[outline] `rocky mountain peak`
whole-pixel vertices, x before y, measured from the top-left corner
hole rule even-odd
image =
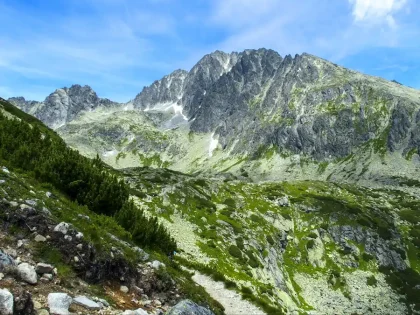
[[[24,111],[33,115],[54,129],[59,127],[73,120],[81,111],[89,111],[99,107],[108,107],[118,105],[118,104],[107,99],[99,98],[94,90],[88,85],[82,86],[78,84],[75,84],[69,87],[71,88],[65,87],[57,89],[47,97],[43,102],[29,101],[22,97],[16,97],[8,99],[10,102]]]

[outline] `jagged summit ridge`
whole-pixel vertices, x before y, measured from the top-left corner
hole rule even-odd
[[[335,165],[327,170],[336,174],[338,179],[351,178],[358,181],[362,175],[369,180],[380,177],[393,178],[396,166],[402,167],[400,177],[410,177],[417,168],[420,136],[420,92],[393,82],[355,72],[309,54],[280,56],[276,51],[266,49],[227,53],[216,51],[203,57],[189,71],[177,70],[143,89],[130,104],[98,112],[97,108],[107,108],[113,102],[101,100],[90,88],[79,87],[55,91],[45,102],[29,104],[21,99],[14,100],[22,108],[55,128],[64,125],[59,131],[68,143],[92,156],[98,153],[113,166],[164,165],[182,171],[212,170],[217,166],[218,171],[238,171],[250,169],[254,173],[283,178],[294,170],[300,178],[313,178],[318,172],[318,163]],[[302,172],[302,161],[307,161],[310,170]],[[331,173],[325,172],[325,177],[334,178]],[[341,160],[348,162],[336,165]]]

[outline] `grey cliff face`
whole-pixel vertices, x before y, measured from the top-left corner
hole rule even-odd
[[[142,92],[137,95],[133,103],[135,108],[143,109],[147,109],[152,107],[157,104],[176,103],[181,99],[183,91],[183,86],[188,73],[187,71],[183,70],[177,70],[172,73],[164,77],[163,79],[156,81],[150,86],[143,89]]]
[[[119,104],[106,99],[99,98],[92,88],[88,86],[73,85],[69,88],[62,88],[55,91],[46,98],[44,102],[27,101],[22,97],[17,97],[9,99],[9,101],[26,112],[31,114],[39,119],[49,126],[49,127],[56,128],[73,120],[80,112],[92,110],[98,107],[108,107],[117,105]]]
[[[246,154],[257,155],[261,148],[276,146],[281,151],[293,154],[302,154],[320,160],[345,157],[356,148],[369,141],[384,142],[386,151],[419,149],[417,136],[418,120],[412,112],[415,109],[419,110],[420,98],[415,101],[411,98],[404,96],[403,87],[391,82],[362,75],[308,54],[282,57],[273,50],[260,49],[228,54],[217,51],[202,58],[188,73],[182,72],[183,86],[170,87],[166,92],[161,89],[167,85],[168,77],[156,82],[137,96],[136,107],[143,108],[153,107],[152,101],[162,102],[161,95],[175,94],[183,96],[177,102],[191,122],[191,131],[198,133],[215,133],[222,148],[231,148],[234,154]],[[163,100],[176,101],[175,97],[169,98]],[[233,146],[239,137],[239,145]]]

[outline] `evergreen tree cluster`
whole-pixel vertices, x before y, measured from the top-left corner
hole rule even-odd
[[[21,169],[31,174],[40,181],[50,183],[59,190],[68,195],[71,199],[89,207],[89,209],[95,212],[115,217],[122,226],[132,233],[133,239],[138,245],[158,248],[169,254],[176,249],[176,244],[164,227],[158,223],[156,218],[149,218],[129,200],[129,190],[126,184],[110,173],[98,156],[92,160],[81,155],[76,151],[67,147],[64,141],[51,130],[42,125],[39,121],[31,124],[15,119],[9,119],[0,110],[0,163]]]

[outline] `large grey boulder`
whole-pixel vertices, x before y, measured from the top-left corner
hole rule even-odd
[[[94,301],[90,299],[85,296],[78,296],[73,299],[73,303],[81,306],[87,309],[92,310],[99,310],[102,308],[99,304]]]
[[[168,311],[165,315],[213,315],[215,314],[211,311],[205,308],[198,305],[190,300],[182,300]]]
[[[22,263],[17,267],[17,271],[20,278],[24,281],[30,284],[36,284],[37,282],[37,274],[34,267],[27,263]]]
[[[50,293],[48,296],[48,304],[50,311],[51,314],[56,315],[70,315],[69,310],[68,310],[71,304],[73,299],[66,293]]]
[[[6,289],[0,289],[0,315],[12,315],[13,313],[13,295]]]

